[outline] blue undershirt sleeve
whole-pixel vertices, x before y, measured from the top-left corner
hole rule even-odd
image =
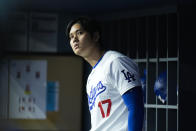
[[[142,131],[144,116],[144,108],[143,97],[142,88],[140,87],[135,87],[131,89],[122,95],[122,97],[126,106],[127,106],[129,112],[128,119],[128,131]]]

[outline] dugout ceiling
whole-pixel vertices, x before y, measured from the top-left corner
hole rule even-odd
[[[149,1],[141,0],[83,0],[57,0],[59,1],[51,0],[18,0],[10,2],[6,0],[1,0],[0,2],[0,6],[1,6],[0,10],[5,9],[10,9],[29,10],[43,10],[50,11],[48,10],[55,11],[65,11],[68,13],[86,13],[97,14],[109,12],[120,11],[133,10],[138,9],[151,8],[156,7],[167,6],[176,5],[178,0],[147,0]]]

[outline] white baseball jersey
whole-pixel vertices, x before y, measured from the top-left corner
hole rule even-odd
[[[124,55],[115,51],[107,51],[102,58],[96,65],[92,70],[88,78],[87,85],[87,89],[89,109],[91,114],[91,131],[124,131],[128,130],[128,110],[121,97],[124,93],[132,88],[137,86],[141,86],[140,77],[138,72],[138,66],[131,59]]]

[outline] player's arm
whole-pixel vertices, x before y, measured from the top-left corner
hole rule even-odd
[[[135,87],[126,92],[122,95],[122,97],[126,106],[127,106],[129,112],[128,119],[128,131],[142,131],[144,115],[144,107],[143,98],[142,89],[139,85],[138,87]]]

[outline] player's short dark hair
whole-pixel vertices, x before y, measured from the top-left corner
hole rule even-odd
[[[66,30],[66,35],[68,38],[69,39],[70,39],[69,36],[70,31],[72,26],[77,23],[81,25],[85,31],[89,32],[91,36],[92,37],[95,32],[98,32],[101,38],[101,28],[99,22],[94,19],[92,19],[88,17],[77,17],[79,18],[72,19],[68,24]],[[99,41],[100,43],[100,40]]]

